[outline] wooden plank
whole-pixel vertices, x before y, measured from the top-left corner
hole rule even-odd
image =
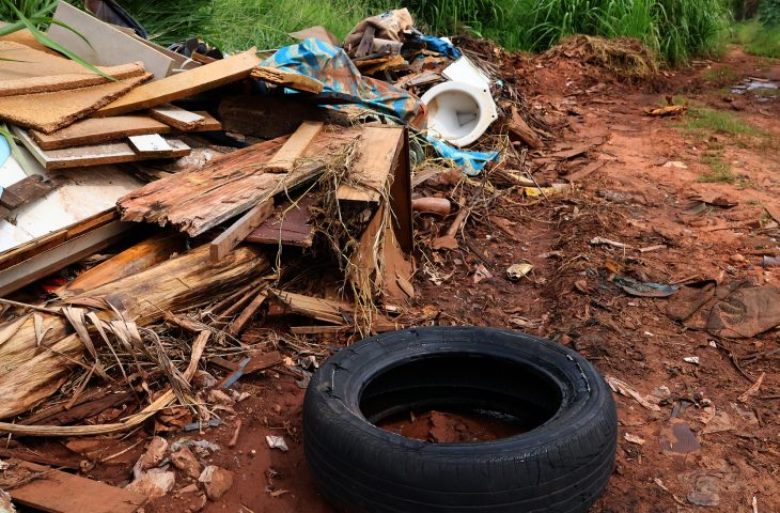
[[[259,203],[313,179],[359,135],[359,128],[326,127],[306,150],[304,157],[311,157],[307,162],[290,173],[280,174],[265,172],[265,164],[283,143],[284,138],[259,143],[225,155],[215,159],[202,168],[176,173],[148,184],[121,198],[117,204],[123,220],[137,222],[148,222],[163,226],[170,224],[192,236],[196,236],[251,208]]]
[[[79,261],[126,237],[126,231],[135,227],[131,224],[114,221],[97,227],[88,232],[70,237],[48,250],[42,250],[21,262],[9,267],[5,267],[0,270],[0,297],[5,296],[23,287],[55,272],[71,264]]]
[[[8,96],[49,92],[81,88],[110,82],[110,80],[85,68],[76,62],[13,42],[0,41],[0,59],[3,59],[0,68],[0,96]],[[145,75],[142,62],[100,67],[102,71],[118,80]]]
[[[186,110],[170,104],[159,106],[150,110],[151,117],[166,124],[185,132],[193,130],[205,122],[205,118],[198,114]]]
[[[126,63],[129,56],[144,63],[145,69],[154,75],[157,80],[163,79],[169,74],[174,62],[170,57],[124,33],[111,25],[60,0],[53,18],[78,32],[78,34],[60,25],[52,24],[47,33],[51,39],[72,51],[91,64],[98,65],[114,65]],[[79,34],[84,36],[89,43],[80,38]]]
[[[324,84],[318,80],[301,74],[283,71],[275,68],[259,66],[252,70],[251,75],[253,78],[295,90],[317,94],[321,93],[324,88]]]
[[[37,464],[15,460],[16,468],[22,468],[31,473],[41,473],[42,477],[8,490],[15,502],[49,513],[133,513],[146,502],[147,498],[134,492]]]
[[[308,146],[320,132],[324,125],[320,122],[304,121],[267,163],[265,167],[265,172],[280,173],[289,173],[295,168],[296,162],[303,154]]]
[[[274,203],[273,199],[267,199],[251,209],[210,243],[210,253],[212,262],[217,262],[222,259],[250,234],[250,233],[271,216],[274,208]]]
[[[163,134],[173,131],[171,127],[147,116],[139,115],[127,115],[107,118],[89,118],[78,122],[49,134],[45,134],[36,130],[29,133],[41,149],[46,150],[62,149],[70,147],[91,145],[124,139],[132,135]]]
[[[40,43],[30,31],[26,29],[22,29],[0,37],[0,41],[12,41],[34,49],[42,51],[56,56],[60,56],[59,54]],[[5,27],[8,23],[0,21],[0,28]]]
[[[51,133],[91,114],[101,107],[108,104],[151,77],[148,73],[140,76],[109,83],[77,89],[53,92],[0,97],[0,118],[21,126],[33,128],[45,133]]]
[[[315,198],[311,195],[306,195],[296,201],[294,205],[284,204],[277,208],[274,214],[246,237],[245,241],[258,244],[287,245],[301,247],[312,247],[315,227],[309,223],[311,216],[310,208],[314,205]]]
[[[253,48],[245,52],[184,72],[151,82],[135,89],[122,98],[100,109],[95,115],[102,116],[116,115],[143,109],[147,109],[161,105],[249,77],[252,70],[260,61],[256,54],[257,49]]]
[[[379,202],[381,198],[389,193],[389,179],[395,162],[401,150],[404,131],[402,127],[385,127],[371,126],[363,128],[357,149],[358,155],[349,171],[349,181],[358,185],[344,184],[338,188],[336,196],[339,201]]]
[[[164,138],[157,134],[151,134],[149,135],[142,135],[130,136],[128,139],[130,145],[138,154],[149,157],[164,157],[170,154],[173,150],[173,149]]]
[[[140,154],[132,149],[129,144],[124,142],[68,148],[56,150],[43,150],[35,143],[27,132],[14,126],[14,133],[42,166],[47,170],[66,169],[109,164],[125,163],[164,157],[169,158],[176,158],[188,155],[192,149],[181,141],[174,139],[168,140],[171,150],[164,153]]]

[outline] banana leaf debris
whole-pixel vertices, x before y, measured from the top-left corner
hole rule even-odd
[[[415,246],[443,252],[463,245],[462,228],[476,209],[483,174],[492,172],[539,199],[555,191],[518,172],[528,151],[543,147],[552,129],[527,106],[511,81],[502,76],[495,54],[465,39],[461,42],[420,33],[406,8],[365,19],[342,43],[320,26],[299,31],[296,44],[265,53],[252,49],[227,55],[195,39],[166,49],[146,39],[146,31],[115,2],[87,2],[90,13],[60,1],[45,44],[26,29],[0,38],[0,119],[5,124],[0,149],[0,431],[9,437],[1,450],[0,510],[13,510],[9,501],[48,511],[98,511],[134,511],[147,499],[171,493],[176,478],[186,475],[198,501],[218,500],[233,483],[232,473],[217,466],[202,467],[203,458],[219,450],[187,437],[176,450],[143,437],[132,446],[122,438],[133,433],[199,433],[225,423],[243,397],[234,385],[247,375],[262,373],[291,374],[303,388],[322,354],[319,339],[352,339],[413,324],[406,307],[415,300],[414,275],[421,272]],[[82,472],[99,462],[116,462],[143,451],[122,489],[68,473],[71,463],[27,449],[34,437],[56,440],[84,456]],[[420,99],[442,83],[466,98],[464,105]],[[273,436],[268,444],[286,451],[283,436]],[[465,132],[474,142],[460,145]]]

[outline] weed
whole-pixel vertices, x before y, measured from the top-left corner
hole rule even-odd
[[[746,52],[761,57],[776,58],[780,58],[780,25],[765,26],[759,20],[738,24],[734,30],[734,41],[743,46]]]
[[[690,106],[688,113],[682,125],[684,129],[694,132],[710,132],[734,136],[745,136],[754,137],[763,136],[766,134],[757,127],[740,119],[735,115],[729,112],[717,110],[700,106]]]
[[[704,183],[733,183],[738,179],[733,173],[729,164],[718,154],[706,154],[701,159],[702,163],[706,165],[710,168],[710,172],[704,174],[699,177],[697,181]]]
[[[720,87],[736,83],[739,80],[740,76],[735,70],[727,66],[720,66],[708,70],[702,73],[702,78],[716,87]]]

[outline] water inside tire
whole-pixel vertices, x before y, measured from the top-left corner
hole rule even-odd
[[[360,394],[360,410],[368,421],[378,426],[406,437],[439,443],[461,443],[499,439],[530,431],[542,425],[558,411],[562,402],[563,392],[554,379],[529,364],[482,355],[453,353],[427,356],[390,367],[366,382]]]

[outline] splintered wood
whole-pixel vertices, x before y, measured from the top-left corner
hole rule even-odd
[[[177,173],[151,183],[125,196],[118,201],[118,207],[123,221],[156,223],[162,226],[171,225],[191,236],[197,236],[231,218],[241,214],[254,206],[314,177],[322,171],[334,155],[357,137],[360,132],[358,128],[329,127],[320,132],[304,152],[304,156],[308,161],[291,172],[282,174],[265,172],[267,161],[284,144],[285,138],[259,143],[216,159],[201,169]]]
[[[209,263],[209,245],[204,245],[133,275],[121,277],[108,283],[98,284],[89,279],[91,269],[82,274],[82,283],[92,283],[95,287],[63,299],[69,305],[95,309],[102,313],[115,309],[123,313],[124,318],[143,326],[162,318],[166,311],[195,306],[201,302],[209,301],[214,294],[230,290],[238,284],[262,275],[270,266],[269,260],[261,253],[251,248],[238,248],[217,264]],[[46,340],[39,344],[34,316],[24,317],[0,348],[0,418],[6,418],[23,412],[58,390],[70,369],[84,354],[85,345],[78,333],[69,333],[69,325],[62,316],[44,313],[42,320]],[[124,267],[128,259],[120,255],[109,260],[114,265]],[[108,273],[107,264],[100,269],[101,276],[121,275],[120,270]],[[117,424],[108,430],[122,430],[124,426]],[[40,431],[45,434],[68,433],[56,430],[52,432]],[[0,431],[12,428],[0,426]]]

